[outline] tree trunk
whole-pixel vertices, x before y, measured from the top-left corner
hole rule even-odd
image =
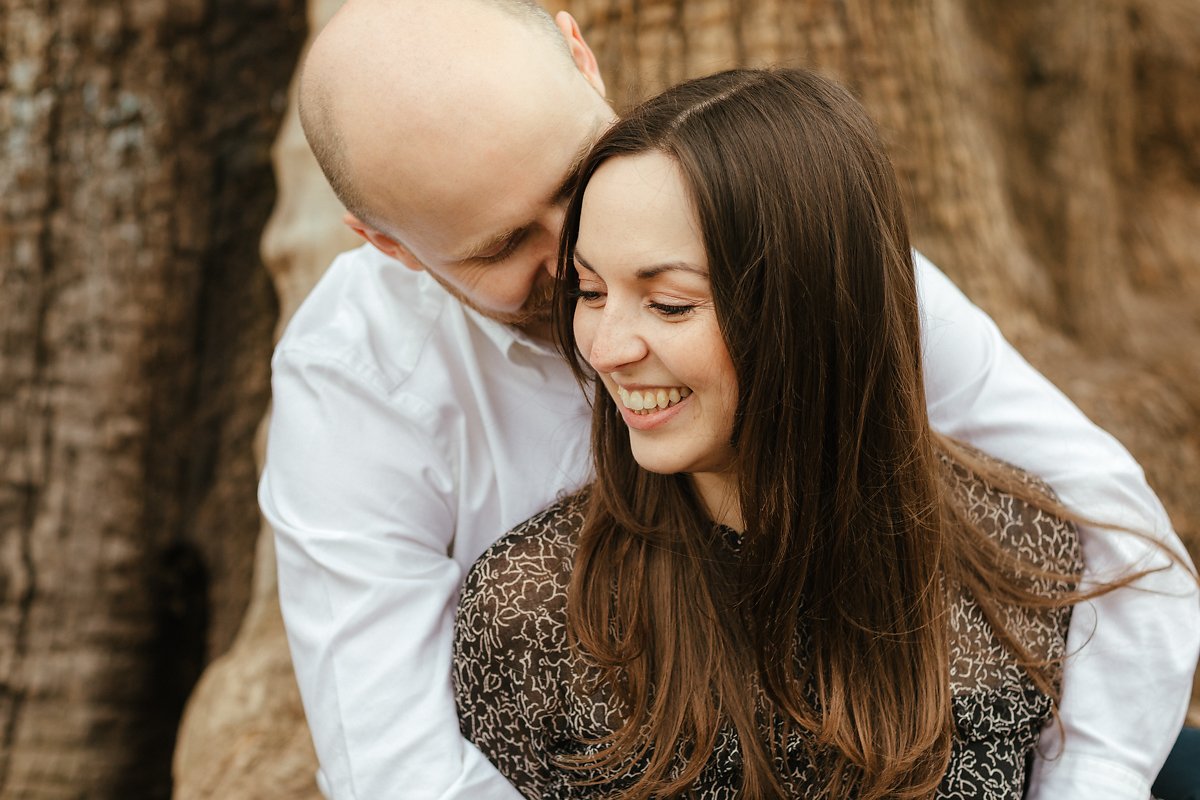
[[[279,610],[272,531],[264,525],[259,539],[252,595],[246,619],[230,652],[208,668],[190,700],[181,725],[174,761],[177,800],[210,798],[254,800],[320,798],[314,779],[317,765],[293,673]],[[267,269],[274,281],[280,304],[278,334],[336,254],[357,244],[357,238],[341,223],[342,209],[322,175],[302,134],[292,83],[287,114],[272,152],[280,194],[261,244]],[[342,4],[342,0],[309,0],[308,25],[314,35]],[[254,451],[261,464],[264,442],[259,440]]]
[[[303,33],[303,18],[293,0],[199,2],[195,0],[13,0],[0,5],[0,129],[5,131],[0,179],[0,453],[0,796],[164,798],[170,795],[169,763],[180,709],[206,660],[229,646],[249,599],[250,552],[257,529],[251,442],[268,397],[268,358],[276,311],[274,293],[257,257],[257,239],[275,196],[266,153],[284,107],[284,91]]]
[[[683,78],[739,64],[806,63],[824,69],[851,85],[881,125],[906,191],[915,242],[991,313],[1022,350],[1099,422],[1123,439],[1143,463],[1194,554],[1200,533],[1200,498],[1189,485],[1200,468],[1200,375],[1193,354],[1200,345],[1200,82],[1200,12],[1192,0],[1103,0],[1085,5],[1027,0],[982,6],[943,0],[879,3],[862,0],[576,0],[546,5],[574,12],[595,50],[618,109]],[[280,630],[268,531],[264,533],[252,612],[232,653],[209,671],[189,707],[175,761],[181,798],[289,798],[298,785],[311,786],[313,763]],[[337,208],[300,141],[293,117],[276,147],[283,194],[264,246],[286,318],[341,244]],[[311,0],[314,28],[340,4],[337,0]],[[284,762],[297,770],[282,787],[278,765]]]

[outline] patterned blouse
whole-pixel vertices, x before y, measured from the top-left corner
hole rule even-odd
[[[455,636],[454,683],[462,731],[527,798],[591,798],[620,796],[620,784],[580,786],[581,773],[558,766],[554,757],[596,751],[585,743],[620,727],[619,712],[602,690],[588,694],[583,687],[595,683],[597,671],[567,645],[566,596],[578,533],[585,517],[586,492],[562,500],[503,537],[476,562],[465,583],[458,610]],[[951,684],[956,731],[950,764],[935,797],[947,800],[992,800],[1022,797],[1029,763],[1041,730],[1051,717],[1052,700],[1038,691],[997,638],[974,601],[963,594],[951,607]],[[1004,546],[1027,562],[1076,576],[1082,568],[1075,528],[985,484],[962,468],[947,464],[964,509]],[[1070,609],[1005,609],[1007,625],[1035,655],[1057,660],[1064,655]],[[741,780],[737,736],[725,730],[691,795],[716,800],[736,797]],[[797,733],[776,766],[791,798],[820,798],[824,784],[809,757],[810,750]],[[1038,579],[1034,584],[1047,591],[1076,588],[1071,584]]]

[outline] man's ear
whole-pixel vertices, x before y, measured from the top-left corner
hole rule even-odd
[[[591,49],[584,39],[578,24],[571,14],[565,11],[560,11],[555,18],[555,22],[566,42],[576,66],[592,86],[601,96],[606,98],[606,91],[604,82],[600,74],[597,61]]]
[[[411,252],[407,247],[394,238],[365,223],[350,212],[345,212],[343,219],[344,223],[357,234],[383,253],[399,261],[413,271],[422,271],[426,268]]]

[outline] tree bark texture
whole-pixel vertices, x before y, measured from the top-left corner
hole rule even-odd
[[[16,798],[169,797],[169,766],[181,707],[207,659],[229,647],[249,601],[252,548],[258,530],[252,440],[268,400],[268,360],[277,311],[273,289],[258,257],[259,237],[275,196],[267,152],[286,105],[285,88],[304,34],[302,7],[296,0],[11,0],[0,5],[0,495],[0,796]]]
[[[320,799],[315,782],[316,760],[295,681],[279,610],[272,531],[264,524],[258,543],[252,595],[246,617],[231,650],[207,669],[189,702],[181,724],[173,768],[176,800],[288,798],[292,800]],[[271,155],[280,192],[262,240],[262,254],[280,300],[278,334],[335,255],[360,242],[341,221],[343,210],[328,186],[305,141],[298,117],[293,79],[286,116]],[[309,29],[315,34],[342,4],[342,0],[309,0],[307,15]],[[260,463],[265,443],[260,436],[255,450]]]
[[[1141,459],[1193,554],[1200,538],[1200,357],[1200,31],[1200,8],[1191,0],[957,2],[953,0],[561,0],[546,5],[574,13],[594,48],[618,109],[685,77],[740,64],[802,63],[818,67],[849,83],[879,122],[904,185],[915,242],[991,314],[1022,351]],[[16,147],[36,161],[20,195],[29,208],[13,218],[7,251],[23,257],[11,280],[27,298],[4,317],[6,374],[23,376],[16,399],[0,404],[3,441],[19,443],[20,459],[3,473],[14,511],[5,513],[5,625],[27,664],[44,626],[74,632],[72,649],[94,639],[90,659],[112,660],[115,613],[95,622],[66,604],[35,611],[52,578],[88,596],[117,597],[136,610],[153,596],[125,578],[165,541],[197,542],[198,536],[175,534],[201,516],[167,490],[186,482],[180,464],[195,464],[180,428],[191,419],[175,391],[198,391],[201,371],[185,356],[199,326],[195,311],[171,309],[180,288],[203,281],[208,267],[188,259],[197,246],[158,266],[133,267],[146,248],[122,242],[204,238],[187,226],[155,228],[154,204],[116,220],[102,219],[125,207],[118,172],[85,195],[43,188],[63,184],[35,177],[113,158],[107,144],[63,138],[65,114],[31,88],[21,97],[31,140],[63,141],[54,148]],[[233,649],[210,668],[190,702],[174,760],[178,798],[257,798],[313,796],[313,760],[280,626],[269,532],[263,531],[250,610]],[[351,242],[339,225],[340,212],[300,139],[293,107],[273,153],[282,194],[262,245],[285,321],[335,253]],[[250,490],[230,487],[221,547],[248,547]],[[170,183],[189,216],[214,202],[205,176]],[[74,238],[53,223],[75,201],[94,236]],[[308,11],[314,30],[341,4],[336,0],[310,0]],[[187,142],[176,139],[155,154],[186,167]],[[214,359],[211,373],[217,386],[244,386]],[[133,376],[123,383],[79,382],[97,372]],[[63,72],[48,60],[32,67],[35,82]],[[120,94],[113,95],[111,138],[123,129]],[[131,85],[164,80],[160,69],[125,77]],[[151,639],[146,627],[122,621],[120,635]],[[142,698],[104,694],[111,710]],[[71,574],[104,558],[105,573]],[[0,656],[5,686],[13,685],[9,656]],[[65,489],[64,471],[76,486],[94,486],[90,494]],[[146,486],[160,492],[147,502],[137,492]],[[21,76],[9,67],[4,92]],[[71,538],[86,526],[96,536]],[[80,329],[79,318],[103,322]]]

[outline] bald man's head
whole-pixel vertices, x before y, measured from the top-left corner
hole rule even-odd
[[[539,28],[545,33],[550,36],[565,57],[569,60],[570,54],[551,15],[535,0],[476,0],[480,2],[488,3],[499,9],[511,14],[520,20]]]
[[[540,323],[547,309],[542,301],[554,264],[564,196],[575,166],[614,115],[603,98],[604,88],[593,56],[573,19],[564,13],[552,20],[536,4],[522,0],[350,0],[322,31],[305,60],[300,86],[302,122],[309,142],[333,188],[354,218],[351,226],[375,246],[416,269],[426,269],[460,299],[495,319],[526,326]]]
[[[384,82],[394,79],[396,70],[412,68],[414,59],[397,58],[393,64],[386,51],[412,43],[414,35],[425,35],[427,45],[437,48],[449,47],[455,24],[467,20],[488,25],[502,37],[514,34],[504,23],[519,23],[542,38],[538,48],[551,64],[556,54],[563,69],[576,69],[569,46],[551,15],[533,0],[354,0],[344,6],[319,36],[302,67],[299,91],[299,110],[302,127],[316,159],[339,200],[352,214],[384,230],[393,226],[384,216],[374,212],[354,176],[343,126],[352,123],[353,115],[338,104],[339,93],[349,81]],[[360,63],[357,70],[342,61],[373,46],[384,47],[383,57],[374,63]],[[504,19],[494,14],[503,11]]]

